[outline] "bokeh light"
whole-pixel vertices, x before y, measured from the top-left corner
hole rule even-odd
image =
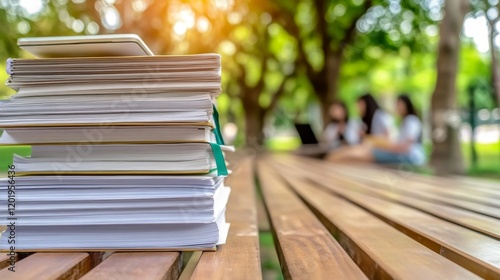
[[[20,6],[29,14],[35,14],[40,12],[43,8],[43,4],[42,0],[20,0],[19,3]]]

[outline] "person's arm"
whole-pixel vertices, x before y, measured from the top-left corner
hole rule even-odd
[[[382,147],[382,149],[390,152],[399,153],[406,153],[410,150],[411,146],[417,142],[422,129],[422,125],[420,121],[417,117],[411,116],[406,118],[403,122],[400,133],[401,133],[399,141],[390,145]]]
[[[384,112],[384,113],[381,118],[381,122],[383,133],[383,137],[389,140],[391,140],[392,132],[393,132],[394,120],[392,116],[387,113]]]
[[[351,145],[358,144],[360,143],[362,138],[364,135],[361,124],[358,122],[354,120],[350,120],[346,123],[344,131],[344,137],[346,142]]]
[[[377,110],[374,116],[372,123],[372,134],[366,136],[367,143],[371,145],[378,146],[382,145],[384,146],[390,143],[391,139],[391,135],[392,119],[390,115],[381,110]]]
[[[395,153],[399,153],[404,154],[408,152],[410,148],[414,143],[412,140],[405,140],[405,141],[393,143],[391,143],[387,145],[381,146],[380,149]]]
[[[325,129],[323,133],[322,141],[325,143],[330,144],[337,140],[338,138],[338,129],[337,125],[333,124],[329,124]]]

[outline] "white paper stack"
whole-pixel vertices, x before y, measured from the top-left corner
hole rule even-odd
[[[16,251],[82,250],[145,250],[214,249],[216,245],[224,243],[229,227],[225,220],[225,208],[231,190],[223,184],[227,172],[223,151],[233,149],[225,146],[219,130],[214,101],[220,92],[220,56],[215,53],[183,56],[130,56],[33,59],[9,59],[7,63],[8,85],[18,92],[11,99],[0,104],[0,127],[5,129],[0,139],[0,145],[32,145],[31,157],[14,156],[13,163],[16,177],[0,180],[0,190],[4,204],[8,199],[7,192],[14,184],[16,205],[14,211],[0,210],[0,224],[16,223]],[[10,246],[6,232],[0,238],[0,249],[8,250]]]

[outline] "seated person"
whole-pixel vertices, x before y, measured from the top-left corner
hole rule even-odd
[[[357,103],[358,111],[361,117],[364,126],[360,133],[363,140],[374,141],[380,141],[385,142],[390,138],[391,130],[393,122],[392,118],[387,112],[382,109],[372,95],[368,93],[358,98]]]
[[[400,95],[397,100],[397,109],[398,113],[402,119],[399,134],[398,142],[370,141],[365,141],[360,145],[349,147],[330,153],[326,159],[333,161],[354,160],[389,164],[400,163],[408,163],[414,165],[421,165],[425,163],[425,154],[422,145],[422,124],[417,114],[411,101],[407,95]]]
[[[359,130],[360,126],[359,122],[349,117],[348,111],[345,103],[341,102],[335,102],[329,107],[330,123],[326,126],[323,137],[323,141],[327,144],[330,149],[334,149],[344,145],[350,145],[359,144],[360,140]]]

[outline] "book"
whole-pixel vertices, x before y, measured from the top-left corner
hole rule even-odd
[[[204,142],[216,142],[215,135],[212,129],[207,126],[173,126],[167,124],[163,126],[98,126],[76,127],[32,127],[10,128],[5,129],[0,137],[0,144],[5,145],[19,145],[50,144],[98,144],[113,143],[117,144],[122,143],[163,143]]]
[[[212,189],[170,186],[140,187],[126,187],[101,185],[101,188],[88,188],[80,186],[66,186],[25,189],[19,192],[17,200],[22,201],[16,210],[16,216],[21,225],[83,225],[106,224],[134,224],[183,223],[207,223],[214,222],[225,207],[230,193],[230,188],[224,186],[222,181]],[[89,204],[82,203],[87,208],[67,208],[61,209],[61,205],[72,203],[76,206],[82,202],[94,202],[94,207],[89,207]],[[0,221],[7,222],[10,216],[6,210],[0,214]],[[122,207],[130,200],[134,200],[136,207]],[[156,202],[151,205],[150,200]]]
[[[143,42],[141,38],[135,34],[103,34],[99,35],[71,36],[43,37],[36,37],[20,38],[17,43],[20,48],[32,54],[37,57],[54,57],[69,56],[74,57],[97,56],[113,56],[136,55],[154,55],[147,45]]]
[[[224,178],[212,173],[207,175],[175,176],[122,176],[118,175],[98,176],[29,176],[16,178],[17,201],[22,201],[16,209],[16,217],[19,222],[16,228],[16,235],[22,237],[18,250],[60,249],[75,250],[133,249],[194,248],[213,249],[216,245],[224,242],[228,227],[224,219],[225,208],[231,188],[224,186]],[[0,191],[6,191],[9,179],[0,179]],[[2,234],[0,241],[0,248],[8,247],[6,234]],[[0,214],[0,221],[7,224],[10,215],[6,212]],[[143,241],[139,236],[149,237]],[[103,238],[99,238],[98,234],[103,234]],[[112,239],[113,234],[117,239]]]
[[[231,189],[223,183],[228,173],[224,153],[235,149],[224,145],[216,108],[216,99],[221,92],[220,56],[216,54],[169,56],[123,56],[79,57],[85,53],[75,47],[75,57],[69,57],[67,45],[69,38],[42,38],[19,41],[33,42],[34,50],[41,56],[56,58],[12,59],[7,60],[8,86],[17,91],[9,100],[0,101],[0,126],[4,131],[0,138],[0,145],[32,145],[30,156],[14,156],[11,167],[17,176],[0,180],[0,193],[11,194],[0,198],[4,202],[15,200],[14,206],[0,215],[0,224],[8,224],[15,219],[16,251],[171,250],[214,250],[218,244],[224,244],[229,228],[224,216]],[[87,46],[90,54],[102,48],[92,36],[78,38],[78,46]],[[10,232],[3,232],[0,238],[0,250],[10,250],[9,238]],[[39,41],[48,41],[50,46],[41,48]]]
[[[145,251],[149,250],[166,251],[201,250],[215,250],[217,245],[225,244],[230,225],[226,223],[224,211],[215,222],[205,223],[165,223],[152,225],[148,224],[97,225],[55,226],[17,226],[17,233],[23,241],[16,245],[16,252],[51,251],[125,251],[138,250]],[[9,248],[6,235],[2,234],[0,241],[0,248]]]
[[[32,147],[31,157],[14,156],[13,164],[15,165],[17,174],[21,175],[32,174],[74,174],[83,173],[106,174],[114,173],[119,174],[197,174],[208,173],[212,170],[220,168],[219,164],[224,164],[222,149],[232,151],[232,147],[221,147],[220,151],[208,143],[183,143],[181,144],[134,144],[84,145],[37,145]]]
[[[10,76],[6,84],[17,91],[17,97],[77,94],[85,93],[100,94],[104,92],[113,93],[127,93],[127,90],[142,91],[185,92],[202,90],[209,91],[216,97],[221,91],[220,84],[221,80],[220,73],[220,56],[216,54],[206,54],[202,55],[166,56],[146,56],[87,58],[83,59],[79,58],[29,59],[8,59],[7,64],[7,72]]]

